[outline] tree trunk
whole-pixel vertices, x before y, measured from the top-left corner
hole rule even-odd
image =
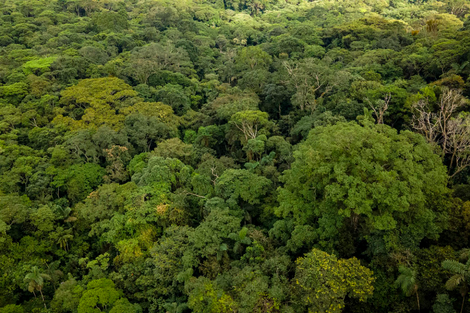
[[[44,297],[41,289],[39,289],[42,299],[45,309],[47,309],[47,306],[46,306]]]
[[[460,313],[464,312],[463,311],[465,299],[465,295],[464,293],[461,307],[461,309]]]
[[[417,300],[418,309],[420,312],[420,306],[419,295],[417,291],[416,290],[416,294]]]

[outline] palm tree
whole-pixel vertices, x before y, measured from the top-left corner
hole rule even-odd
[[[462,313],[463,311],[465,301],[465,297],[468,292],[468,283],[470,279],[470,250],[464,249],[461,254],[461,259],[467,259],[466,263],[464,264],[454,260],[446,260],[442,262],[442,267],[447,270],[448,270],[454,274],[446,283],[445,287],[449,290],[455,289],[460,286],[460,292],[462,297],[461,312]]]
[[[24,279],[24,281],[28,283],[28,291],[32,292],[36,298],[35,290],[39,291],[41,295],[45,308],[47,309],[42,291],[42,289],[44,285],[44,280],[49,280],[52,278],[48,275],[40,272],[38,267],[34,266],[31,271],[31,272],[26,275]]]
[[[63,228],[59,226],[58,231],[60,230],[60,235],[59,233],[57,242],[61,248],[67,251],[68,247],[68,241],[72,239],[73,239],[72,230],[72,229],[63,230]]]
[[[414,294],[416,295],[418,309],[420,312],[420,306],[419,295],[418,291],[419,287],[417,280],[417,271],[404,266],[400,266],[399,269],[400,274],[395,283],[396,286],[401,288],[403,292],[404,292],[406,296],[410,296]]]

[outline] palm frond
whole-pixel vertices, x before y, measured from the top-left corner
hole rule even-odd
[[[395,286],[401,288],[403,292],[404,293],[408,296],[412,295],[417,288],[416,275],[416,271],[415,271],[410,268],[404,266],[400,266],[399,269],[400,274],[395,282]]]
[[[459,286],[460,285],[463,280],[464,282],[464,277],[461,275],[458,274],[454,275],[447,281],[445,285],[448,290],[452,290]]]
[[[461,275],[465,276],[467,274],[468,270],[467,266],[457,261],[453,260],[446,260],[442,262],[442,267],[447,270],[451,271],[452,273]]]

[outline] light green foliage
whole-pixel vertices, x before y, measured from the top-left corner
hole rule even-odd
[[[165,43],[167,44],[153,43],[149,44],[134,50],[132,54],[132,60],[129,69],[131,76],[133,77],[142,83],[147,83],[151,75],[163,70],[164,71],[170,71],[185,74],[191,74],[193,71],[193,65],[189,57],[187,50],[181,47],[177,47],[171,43]]]
[[[247,143],[249,139],[255,139],[259,135],[263,134],[264,135],[268,135],[271,124],[268,118],[268,114],[264,112],[257,110],[244,110],[246,111],[241,111],[233,115],[230,120],[230,124],[232,127],[232,131],[240,134],[236,138],[243,143]]]
[[[247,91],[241,92],[235,89],[233,90],[228,90],[228,93],[222,94],[207,105],[209,109],[215,113],[218,118],[224,120],[228,120],[236,113],[240,111],[251,110],[258,110],[259,97],[254,93],[252,93]]]
[[[54,119],[53,123],[58,124],[63,124],[69,127],[73,130],[87,128],[97,128],[102,125],[106,125],[112,128],[117,129],[121,128],[125,117],[123,114],[116,114],[117,110],[121,109],[137,101],[137,93],[128,85],[123,81],[117,78],[101,78],[82,80],[76,86],[70,87],[62,92],[61,103],[64,107],[65,112],[72,116],[67,116],[59,115]],[[74,113],[77,109],[84,113],[80,120],[74,120]]]
[[[292,145],[280,136],[273,136],[269,138],[268,139],[266,143],[266,147],[268,151],[271,150],[275,151],[276,155],[276,157],[279,161],[280,162],[284,162],[291,163],[293,160]]]
[[[168,127],[175,127],[179,125],[178,118],[174,115],[171,107],[160,102],[138,102],[131,106],[123,108],[122,111],[125,115],[129,115],[133,113],[139,113],[148,117],[154,117],[166,124],[172,124]]]
[[[401,265],[399,268],[399,272],[400,274],[395,282],[395,286],[401,289],[403,293],[407,296],[416,295],[418,310],[420,310],[419,294],[418,292],[419,286],[417,278],[417,271],[411,268],[406,267]]]
[[[47,58],[43,58],[29,61],[23,64],[23,71],[26,75],[31,74],[39,75],[47,71],[52,63],[56,60],[57,57],[45,57]]]
[[[397,287],[401,288],[404,293],[408,296],[412,295],[412,294],[417,292],[418,288],[417,281],[417,275],[415,270],[402,266],[400,266],[399,269],[400,274],[397,279],[395,283]]]
[[[333,72],[328,64],[317,59],[308,58],[299,62],[284,62],[285,73],[289,78],[289,83],[291,87],[295,92],[291,99],[292,104],[297,107],[302,111],[307,110],[311,112],[315,111],[317,107],[323,100],[324,96],[336,89],[341,89],[348,85],[348,83],[351,78],[350,74],[346,71]]]
[[[84,218],[87,223],[92,225],[95,222],[111,218],[115,212],[123,211],[122,210],[126,202],[131,196],[133,191],[135,191],[137,187],[132,182],[124,185],[112,184],[107,184],[100,187],[94,191],[81,203],[76,206],[76,208],[80,215]]]
[[[79,285],[75,279],[69,277],[69,279],[61,283],[59,287],[55,293],[51,305],[52,309],[58,312],[76,311],[78,307],[79,303],[83,290],[83,288]]]
[[[194,279],[188,283],[189,287],[191,290],[188,302],[189,307],[195,312],[201,313],[205,312],[216,313],[234,312],[236,309],[236,304],[230,296],[226,294],[215,285],[211,281],[204,277],[197,278],[199,279]]]
[[[271,60],[271,56],[267,53],[262,50],[258,45],[254,47],[249,47],[241,49],[235,61],[238,66],[240,70],[250,70],[263,69],[267,69],[272,61]]]
[[[241,219],[231,215],[229,210],[225,209],[219,209],[217,210],[212,210],[202,223],[191,233],[189,238],[193,251],[189,250],[184,259],[188,261],[191,256],[200,257],[205,257],[216,256],[220,257],[228,248],[227,243],[232,233],[238,233],[241,228],[240,225]],[[196,265],[197,260],[190,260]]]
[[[334,255],[330,255],[314,248],[311,252],[296,260],[296,273],[293,279],[294,286],[298,303],[302,307],[307,308],[309,312],[341,312],[345,306],[344,301],[346,296],[357,298],[361,301],[365,301],[374,292],[373,284],[374,280],[372,271],[365,267],[361,266],[359,261],[355,258],[349,259],[337,259]]]
[[[193,189],[202,195],[207,193],[211,194],[213,193],[217,178],[221,176],[227,169],[234,168],[236,169],[240,167],[235,163],[233,159],[224,156],[218,159],[213,156],[209,154],[203,154],[201,161],[192,178]]]
[[[28,86],[26,83],[20,82],[16,82],[10,85],[0,86],[0,96],[4,98],[9,102],[14,104],[18,104],[28,93]]]
[[[20,305],[10,304],[11,305],[7,305],[1,308],[0,307],[0,312],[3,313],[23,313],[24,311],[22,307]]]
[[[56,188],[63,189],[71,200],[76,202],[83,199],[102,183],[102,179],[105,174],[105,169],[101,168],[99,165],[91,163],[73,165],[65,170],[59,170],[51,185]]]
[[[262,176],[259,176],[247,170],[243,170],[227,169],[217,180],[215,189],[217,194],[224,198],[228,199],[231,201],[244,201],[250,204],[259,204],[261,201],[261,197],[267,193],[271,183],[268,179]]]
[[[123,312],[136,313],[140,313],[142,312],[142,308],[137,304],[132,304],[125,298],[121,298],[115,302],[113,308],[108,312],[113,313],[119,313]]]
[[[265,143],[267,138],[263,135],[253,139],[249,139],[247,143],[244,147],[244,150],[247,152],[248,160],[259,159],[260,159],[265,150]]]
[[[202,145],[206,147],[212,147],[216,145],[222,141],[223,137],[223,133],[220,128],[214,125],[209,125],[211,126],[203,127],[204,126],[199,127],[198,131],[195,138],[195,142]]]
[[[47,308],[46,305],[43,293],[42,292],[44,285],[47,280],[51,280],[50,276],[44,273],[41,273],[41,271],[37,266],[33,266],[30,272],[26,274],[24,278],[24,282],[27,283],[27,290],[30,292],[35,294],[36,291],[39,291],[40,294],[45,308]]]
[[[52,231],[54,228],[54,222],[56,219],[55,213],[51,209],[49,206],[42,206],[34,212],[31,213],[31,220],[34,226],[41,232],[47,233],[48,232]]]
[[[132,180],[139,186],[147,186],[155,188],[155,191],[169,192],[179,187],[183,187],[187,182],[188,184],[192,171],[193,171],[191,167],[186,165],[177,159],[159,157],[155,156],[150,158],[146,167],[139,172],[137,172],[132,176]]]
[[[118,107],[122,106],[121,101],[126,98],[135,97],[136,94],[129,85],[125,84],[125,82],[116,78],[103,78],[101,79],[93,79],[83,80],[78,84],[63,91],[61,99],[61,103],[65,105],[90,106],[98,106],[105,104],[105,103],[114,107]]]
[[[83,293],[80,299],[78,309],[78,313],[89,313],[100,312],[106,310],[114,304],[120,297],[120,292],[115,289],[115,284],[109,279],[102,279],[94,280],[87,284],[87,289]]]
[[[0,9],[0,312],[153,312],[176,313],[196,312],[277,313],[314,312],[449,312],[468,309],[467,249],[470,242],[470,172],[464,167],[470,142],[464,126],[455,128],[455,118],[467,116],[470,87],[470,0],[321,0],[2,0]],[[448,136],[432,140],[439,114],[449,115]],[[458,108],[449,114],[442,111],[441,101],[451,94],[458,95]],[[451,145],[455,155],[439,149]],[[418,133],[437,144],[430,147]],[[426,106],[420,116],[416,102]],[[453,301],[461,295],[462,304]]]
[[[30,212],[30,207],[31,203],[29,198],[26,195],[20,196],[12,194],[6,195],[1,194],[0,197],[0,219],[8,225],[17,224],[23,223],[28,216]]]
[[[193,149],[192,145],[186,144],[178,138],[173,138],[159,143],[154,151],[155,155],[166,158],[174,158],[179,160],[186,164],[191,164],[191,157],[193,153]]]

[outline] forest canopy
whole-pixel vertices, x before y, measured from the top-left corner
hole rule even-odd
[[[470,312],[470,1],[464,0],[95,0],[0,0],[0,313],[87,313],[96,312],[163,313],[432,312],[437,313]]]

